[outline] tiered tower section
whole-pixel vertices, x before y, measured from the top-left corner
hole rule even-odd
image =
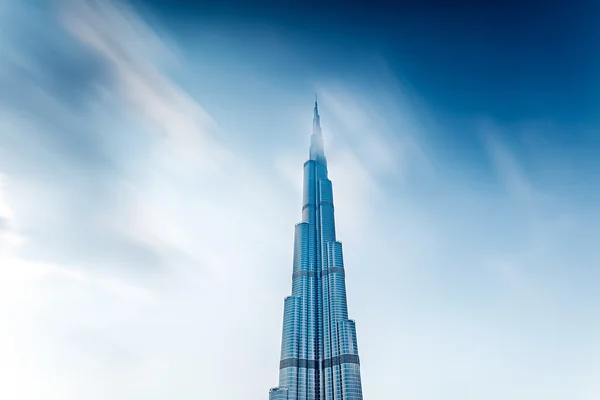
[[[304,163],[304,176],[302,222],[296,224],[295,231],[292,282],[292,295],[285,298],[280,367],[279,386],[270,390],[269,400],[362,400],[362,391],[355,324],[353,320],[348,319],[344,267],[341,242],[336,240],[332,183],[328,178],[327,163],[324,153],[323,140],[317,101],[315,99],[313,129],[310,141],[309,160]]]

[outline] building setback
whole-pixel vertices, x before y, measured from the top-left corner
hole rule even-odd
[[[270,390],[269,400],[362,400],[362,391],[355,324],[353,320],[348,319],[344,268],[341,242],[336,240],[332,183],[328,178],[327,161],[324,154],[322,133],[317,101],[315,99],[313,129],[310,141],[309,160],[304,163],[302,222],[296,224],[295,231],[292,282],[292,295],[285,298],[279,376],[279,386]]]

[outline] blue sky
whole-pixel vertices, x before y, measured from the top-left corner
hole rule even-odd
[[[276,383],[284,296],[290,292],[293,225],[300,220],[302,164],[307,156],[314,92],[318,91],[326,148],[334,190],[338,235],[344,244],[350,315],[356,320],[365,398],[441,399],[597,399],[600,395],[598,257],[598,121],[597,6],[590,3],[454,4],[344,6],[328,2],[279,5],[267,2],[188,5],[185,1],[94,2],[90,1],[24,2],[0,0],[0,326],[1,397],[9,399],[202,399],[263,398]]]

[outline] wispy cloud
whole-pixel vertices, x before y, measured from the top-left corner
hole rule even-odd
[[[209,163],[218,156],[222,150],[212,139],[216,125],[208,113],[156,67],[156,60],[174,57],[158,36],[135,14],[120,3],[93,1],[80,2],[75,8],[67,8],[63,14],[64,24],[73,35],[98,53],[112,66],[111,70],[115,79],[115,89],[128,106],[128,113],[137,116],[144,127],[167,135],[169,139],[177,144],[177,154],[187,156],[186,162],[196,161]],[[203,151],[203,157],[198,157],[198,150]],[[186,150],[192,148],[193,158]]]
[[[514,199],[522,205],[529,208],[535,208],[535,189],[522,170],[519,166],[516,159],[505,144],[499,138],[499,132],[495,131],[493,127],[488,127],[483,132],[485,144],[493,164],[506,189]]]

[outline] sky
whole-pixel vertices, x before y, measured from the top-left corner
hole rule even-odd
[[[314,93],[318,93],[326,153],[335,196],[338,239],[344,243],[349,314],[356,322],[365,399],[443,400],[499,399],[596,400],[600,397],[600,296],[599,213],[600,79],[598,5],[591,2],[395,2],[366,3],[239,1],[183,1],[1,0],[0,13],[0,398],[9,400],[142,399],[264,399],[277,383],[284,297],[290,293],[294,224],[301,220],[302,163],[307,159]]]

